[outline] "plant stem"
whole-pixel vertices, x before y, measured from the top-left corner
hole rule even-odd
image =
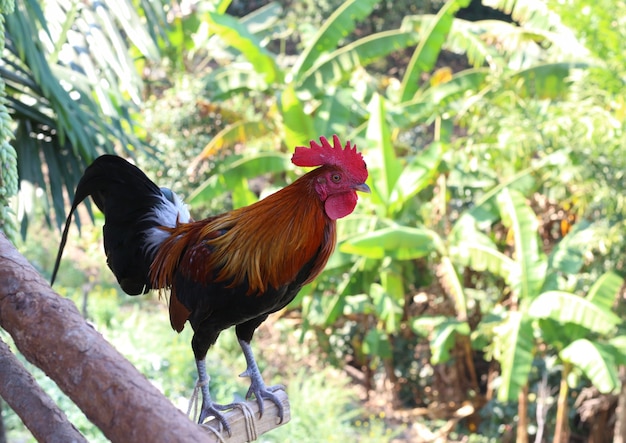
[[[518,398],[518,419],[516,441],[518,443],[528,443],[528,383],[520,391]]]
[[[557,402],[557,410],[554,441],[556,443],[568,442],[569,430],[567,415],[568,417],[568,405],[567,401],[568,397],[568,389],[567,378],[571,370],[571,364],[567,363],[564,363],[560,385],[558,401]]]

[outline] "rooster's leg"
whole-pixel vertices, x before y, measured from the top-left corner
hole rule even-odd
[[[196,360],[196,364],[198,373],[198,378],[197,387],[200,388],[202,396],[202,406],[198,423],[201,424],[208,418],[212,416],[221,423],[221,424],[230,436],[231,432],[229,423],[221,412],[232,408],[232,405],[222,405],[214,403],[210,396],[209,387],[209,383],[210,379],[207,373],[205,359]]]
[[[239,376],[244,377],[249,377],[251,381],[250,387],[246,395],[246,400],[252,395],[254,395],[259,405],[259,416],[262,417],[264,410],[264,399],[268,399],[274,403],[278,410],[278,415],[281,423],[283,422],[284,410],[281,400],[273,393],[278,390],[285,390],[284,386],[280,385],[267,387],[264,381],[254,358],[251,346],[249,342],[243,339],[238,339],[247,363],[246,371]]]

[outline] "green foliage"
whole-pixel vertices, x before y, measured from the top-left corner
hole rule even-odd
[[[8,111],[4,81],[0,81],[0,231],[10,239],[14,241],[16,237],[16,229],[15,216],[9,205],[9,199],[17,193],[18,189],[17,158],[15,150],[8,142],[12,135],[11,130],[11,118]],[[13,12],[14,8],[14,0],[8,0],[0,3],[0,50],[4,53],[5,43],[5,14]]]
[[[332,120],[333,127],[344,130],[357,127],[366,121],[366,111],[364,105],[356,114],[349,102],[349,96],[361,88],[348,86],[364,74],[362,68],[392,53],[416,43],[417,36],[413,31],[400,29],[366,36],[344,45],[341,44],[362,19],[370,15],[378,1],[367,2],[350,0],[345,2],[330,15],[316,33],[307,40],[303,49],[291,64],[284,63],[285,54],[270,53],[261,37],[279,33],[279,28],[270,26],[274,21],[265,17],[264,26],[256,26],[254,21],[229,17],[225,13],[220,26],[214,30],[230,48],[236,49],[237,53],[232,55],[207,77],[207,82],[216,88],[213,98],[217,100],[231,100],[235,97],[250,94],[272,104],[263,106],[267,110],[261,121],[265,128],[265,133],[290,148],[320,136],[315,131],[326,128]],[[239,124],[236,141],[251,141],[257,134],[248,131],[247,125]],[[213,143],[221,148],[231,146],[234,140],[218,133]],[[283,11],[272,3],[264,8],[276,15]],[[305,101],[315,100],[315,105],[304,108]],[[209,149],[200,156],[204,158],[216,151]],[[213,12],[207,20],[215,22],[217,15]],[[362,93],[372,95],[368,87]],[[204,38],[213,39],[213,35],[207,34]],[[248,61],[249,65],[241,64],[241,60]],[[230,36],[227,40],[223,38],[226,32]],[[233,69],[233,64],[244,69]],[[248,122],[249,116],[242,116]],[[337,119],[342,114],[343,120]]]
[[[196,370],[190,346],[192,331],[188,327],[179,335],[170,329],[165,303],[143,297],[139,300],[120,294],[118,290],[96,287],[91,290],[88,307],[89,319],[96,329],[165,395],[182,410],[186,411],[196,378]],[[379,417],[368,416],[356,404],[356,394],[347,377],[336,370],[307,368],[280,379],[288,388],[292,418],[290,423],[263,436],[261,441],[309,441],[311,435],[329,442],[339,438],[376,442],[390,438],[399,431],[391,431]],[[207,356],[207,365],[210,369],[212,393],[217,402],[227,403],[233,400],[233,394],[242,399],[247,389],[245,382],[236,377],[244,364],[234,333],[226,332]],[[107,441],[74,404],[37,368],[24,362],[36,379],[90,442]],[[28,434],[13,414],[9,412],[5,422],[10,440],[22,436],[28,440]],[[82,293],[78,291],[70,297],[78,304],[82,304]],[[260,355],[259,364],[263,368],[266,364]],[[61,293],[66,293],[65,288],[59,288]]]
[[[323,369],[313,372],[308,369],[299,369],[292,377],[288,387],[292,419],[288,424],[260,437],[259,442],[313,442],[322,441],[327,442],[351,440],[362,442],[373,442],[387,441],[400,431],[388,428],[380,418],[375,416],[367,417],[361,409],[355,405],[356,401],[355,395],[349,385],[349,381],[344,374],[339,373],[333,369]]]
[[[405,404],[425,406],[449,400],[481,400],[484,390],[498,389],[498,396],[481,411],[486,423],[479,431],[500,437],[507,431],[503,423],[513,423],[519,392],[549,374],[551,384],[571,375],[580,377],[579,386],[592,385],[605,393],[618,389],[617,368],[623,364],[626,347],[616,298],[624,271],[624,143],[623,54],[616,50],[626,34],[607,3],[592,15],[587,0],[573,0],[571,9],[557,2],[494,0],[485,3],[512,14],[513,23],[485,20],[470,22],[453,17],[467,0],[447,1],[437,14],[425,14],[409,2],[336,1],[271,3],[240,18],[227,13],[229,1],[203,5],[194,14],[174,17],[165,34],[151,33],[156,42],[168,38],[173,88],[161,95],[153,83],[150,111],[144,114],[148,141],[161,148],[157,155],[140,157],[164,184],[184,193],[201,216],[250,203],[295,178],[287,152],[321,135],[337,134],[356,142],[369,164],[371,195],[361,198],[355,213],[338,223],[338,248],[322,275],[302,292],[289,309],[302,320],[302,340],[315,334],[328,361],[364,369],[369,382],[385,377],[396,382],[396,392]],[[305,441],[310,432],[334,431],[326,439],[366,439],[370,437],[354,430],[358,419],[347,412],[353,401],[329,370],[317,374],[298,372],[290,396],[298,427],[284,427],[266,437],[284,441]],[[99,313],[106,328],[148,328],[154,336],[168,333],[142,320],[134,301],[124,305],[130,316],[119,317],[112,294]],[[140,366],[155,379],[178,364],[191,371],[181,357],[165,357],[156,347]],[[473,381],[491,379],[482,360],[498,362],[499,376],[487,387]],[[320,412],[310,407],[312,388],[325,392],[326,408]],[[120,338],[120,345],[134,355],[150,345]],[[441,373],[456,374],[461,388],[450,395]],[[372,438],[385,439],[387,432],[379,421],[371,420]],[[67,272],[69,284],[84,284],[79,275]],[[56,190],[69,184],[54,178],[49,185]],[[162,388],[175,396],[185,397],[166,382]],[[111,98],[123,117],[132,112]],[[225,350],[237,347],[225,336]]]
[[[63,189],[69,189],[70,196],[85,166],[101,153],[113,151],[114,145],[129,152],[143,144],[134,134],[135,122],[133,115],[141,101],[143,83],[138,69],[144,59],[156,61],[160,55],[153,34],[148,33],[131,2],[117,2],[114,7],[104,3],[82,6],[78,3],[48,2],[44,9],[38,1],[25,0],[17,2],[15,11],[6,18],[6,50],[0,68],[0,75],[6,83],[7,105],[16,123],[13,146],[17,152],[20,181],[30,184],[22,187],[20,197],[26,209],[42,204],[47,218],[53,213],[58,226],[65,220],[65,204]],[[19,212],[23,234],[33,213],[23,210]],[[43,199],[36,197],[37,188],[44,190]]]
[[[419,83],[419,78],[422,73],[431,71],[434,67],[448,33],[452,25],[454,15],[460,8],[468,6],[470,2],[469,0],[449,0],[439,11],[434,20],[430,22],[428,27],[420,30],[421,38],[420,43],[415,50],[404,75],[400,89],[400,100],[403,102],[411,100],[417,91]]]

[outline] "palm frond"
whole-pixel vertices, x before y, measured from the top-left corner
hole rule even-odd
[[[6,83],[8,108],[15,123],[15,137],[13,144],[17,152],[20,180],[45,191],[42,207],[47,220],[62,224],[65,218],[64,190],[73,190],[87,164],[100,154],[116,149],[129,151],[147,147],[135,134],[135,123],[132,116],[140,103],[143,86],[137,59],[156,61],[159,57],[158,39],[165,38],[150,24],[163,18],[153,5],[150,10],[151,20],[141,21],[131,0],[110,0],[102,2],[69,2],[61,0],[46,2],[44,6],[35,0],[18,0],[14,13],[6,17],[6,50],[0,65],[0,75]],[[21,211],[22,233],[27,226],[29,217],[27,212]],[[32,207],[35,201],[23,202],[22,207]],[[23,191],[21,198],[31,193]]]

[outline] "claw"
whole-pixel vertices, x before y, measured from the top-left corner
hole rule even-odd
[[[222,412],[232,408],[233,405],[222,405],[212,402],[206,403],[203,398],[203,403],[200,414],[198,422],[200,424],[211,424],[211,420],[206,423],[204,422],[211,417],[218,421],[223,428],[227,432],[229,437],[233,436],[232,435],[231,428],[226,418],[222,413]]]
[[[222,412],[234,408],[234,404],[223,405],[215,403],[211,398],[209,390],[209,384],[210,378],[207,374],[206,369],[206,365],[204,360],[197,360],[196,363],[199,377],[191,399],[188,411],[189,416],[192,410],[197,411],[198,390],[202,396],[202,403],[199,416],[198,423],[202,425],[208,419],[212,417],[219,422],[222,428],[226,430],[229,436],[232,436],[230,425]],[[194,416],[196,415],[194,411]]]
[[[264,400],[267,399],[271,401],[276,405],[278,412],[279,423],[283,423],[284,413],[284,408],[278,397],[273,393],[279,390],[285,390],[284,385],[278,385],[267,387],[265,384],[254,358],[250,344],[244,340],[239,339],[239,343],[246,359],[247,368],[239,377],[247,377],[251,380],[249,389],[246,395],[246,399],[249,399],[253,394],[256,399],[259,407],[259,418],[263,417],[264,409]]]
[[[251,382],[251,385],[246,395],[246,399],[249,399],[253,394],[256,399],[259,407],[259,418],[263,417],[264,409],[264,399],[267,399],[273,402],[276,406],[278,411],[279,423],[283,423],[284,413],[284,408],[278,397],[273,393],[279,390],[285,390],[284,385],[278,385],[267,387],[253,387]]]

